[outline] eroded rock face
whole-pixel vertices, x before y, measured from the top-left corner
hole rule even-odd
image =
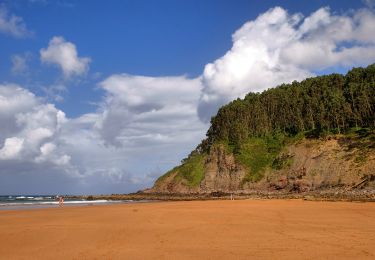
[[[203,181],[201,182],[200,189],[203,192],[212,192],[216,191],[229,192],[237,191],[242,189],[242,181],[246,174],[246,169],[240,165],[236,163],[235,159],[233,155],[226,152],[225,148],[221,145],[218,145],[212,148],[206,160],[205,165],[205,175]]]
[[[233,154],[226,152],[224,145],[218,145],[211,148],[211,150],[205,161],[205,175],[199,186],[193,187],[189,187],[184,179],[176,178],[177,172],[173,172],[166,177],[163,181],[155,183],[154,187],[145,192],[168,193],[209,193],[218,191],[223,192],[234,192],[242,189],[242,181],[246,173],[246,169],[237,163],[236,162]]]
[[[344,189],[349,189],[354,186],[362,180],[364,176],[370,176],[374,174],[375,166],[375,155],[373,152],[366,155],[366,160],[362,162],[357,161],[362,152],[354,149],[351,150],[344,146],[340,145],[340,141],[336,139],[330,140],[304,140],[303,142],[289,146],[285,149],[287,153],[293,155],[293,163],[288,169],[269,171],[266,177],[270,189],[282,189],[293,192],[301,192],[332,187],[341,187]],[[368,184],[372,185],[370,177]]]
[[[367,153],[364,160],[360,149],[350,149],[346,146],[341,144],[339,139],[321,140],[310,140],[306,139],[298,143],[285,147],[283,153],[287,154],[286,158],[292,158],[292,163],[285,168],[276,170],[269,168],[265,171],[263,179],[253,183],[249,182],[243,183],[243,178],[250,171],[236,161],[234,155],[226,151],[224,145],[216,145],[212,147],[205,161],[204,167],[205,171],[204,178],[198,186],[194,187],[190,187],[186,184],[186,180],[179,178],[175,178],[176,174],[175,172],[164,178],[162,182],[156,183],[150,192],[171,193],[200,193],[223,192],[228,193],[260,191],[273,191],[278,190],[286,192],[303,192],[334,187],[341,188],[345,190],[364,187],[375,188],[375,167],[375,154],[373,149]]]

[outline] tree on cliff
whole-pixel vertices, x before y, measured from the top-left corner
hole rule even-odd
[[[248,93],[244,99],[238,99],[220,108],[216,116],[211,119],[211,126],[207,133],[207,139],[198,146],[198,150],[205,151],[216,141],[225,141],[236,146],[250,137],[260,137],[280,132],[291,135],[304,131],[316,135],[326,132],[340,133],[351,127],[375,127],[375,63],[365,68],[354,68],[344,76],[339,74],[309,78],[301,82],[294,82],[290,84],[285,84],[265,91],[261,93]]]

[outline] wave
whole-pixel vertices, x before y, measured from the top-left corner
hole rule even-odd
[[[19,206],[36,205],[34,206],[41,205],[57,205],[60,203],[57,201],[35,201],[33,202],[16,202],[4,203],[0,203],[0,207],[3,206]],[[84,200],[76,201],[72,200],[74,201],[64,201],[64,205],[67,204],[91,204],[110,203],[116,203],[133,202],[129,200],[124,201],[120,201],[102,200],[98,200],[88,201]]]
[[[39,201],[44,200],[48,201],[55,200],[55,196],[48,196],[38,195],[30,196],[24,195],[10,196],[6,195],[8,196],[0,196],[0,203],[6,201],[18,201],[16,202],[23,201],[32,201],[36,200]]]

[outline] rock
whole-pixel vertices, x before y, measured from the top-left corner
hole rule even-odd
[[[218,145],[212,148],[206,160],[205,165],[205,175],[200,185],[200,190],[206,193],[215,191],[230,192],[237,191],[241,189],[241,184],[242,180],[246,174],[246,170],[241,165],[237,164],[233,155],[228,153],[223,145]]]
[[[329,190],[333,187],[347,194],[350,189],[362,189],[367,188],[370,190],[375,190],[375,176],[373,170],[375,167],[375,154],[373,149],[368,153],[366,162],[360,164],[356,163],[355,159],[357,155],[355,150],[347,149],[347,144],[339,138],[333,138],[329,140],[309,139],[305,139],[299,142],[288,146],[284,148],[286,154],[293,154],[293,158],[291,164],[286,168],[271,169],[271,165],[264,173],[264,178],[257,182],[248,182],[244,183],[244,178],[247,174],[250,171],[236,161],[235,156],[231,153],[227,151],[225,146],[221,144],[217,144],[212,146],[204,162],[204,175],[202,180],[197,186],[193,187],[188,186],[186,180],[182,178],[176,178],[176,172],[171,171],[167,175],[163,176],[162,180],[155,183],[154,187],[146,192],[153,193],[186,194],[198,193],[203,194],[209,194],[213,192],[234,193],[246,193],[275,191],[279,192],[294,193],[302,193],[312,191]],[[333,196],[341,196],[340,193]]]

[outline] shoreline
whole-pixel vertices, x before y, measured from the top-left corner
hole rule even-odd
[[[198,193],[161,193],[141,192],[126,194],[95,195],[68,196],[69,198],[73,198],[90,200],[98,200],[103,199],[116,201],[117,200],[131,200],[133,201],[142,200],[176,201],[188,201],[223,200],[230,200],[233,198],[234,200],[255,199],[299,199],[313,201],[325,201],[370,202],[375,202],[375,190],[354,190],[330,189],[320,190],[300,193],[284,192],[255,191],[246,193],[240,192],[232,192],[234,193],[224,192]]]
[[[222,192],[200,193],[181,194],[141,192],[126,194],[96,195],[65,195],[66,200],[63,207],[74,207],[100,205],[122,204],[145,203],[176,201],[210,201],[233,200],[299,200],[310,201],[333,202],[375,202],[375,190],[353,190],[349,191],[340,189],[328,189],[318,191],[298,193],[286,192],[272,192],[256,191],[249,193],[226,193]],[[25,210],[37,208],[39,209],[46,208],[58,208],[58,202],[42,202],[8,203],[0,204],[0,211],[9,210]]]
[[[25,210],[36,209],[57,208],[61,208],[58,203],[58,202],[54,203],[11,203],[7,204],[5,203],[1,205],[0,206],[0,212],[2,211],[13,210]],[[134,203],[134,201],[112,200],[108,200],[106,201],[102,200],[99,200],[95,201],[75,201],[71,202],[71,201],[64,202],[63,208],[66,207],[77,207],[96,206],[100,206],[118,204],[125,204]],[[144,201],[139,201],[139,203],[146,202]]]

